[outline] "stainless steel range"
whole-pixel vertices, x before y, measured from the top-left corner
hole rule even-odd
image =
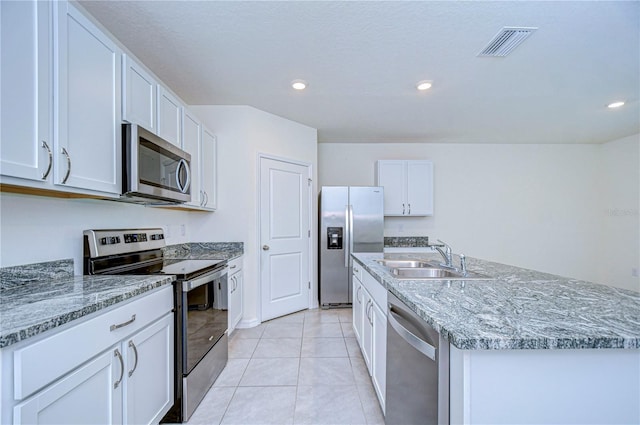
[[[228,355],[227,268],[226,260],[164,259],[162,249],[165,245],[163,230],[158,228],[141,229],[84,230],[84,275],[105,274],[165,274],[177,276],[174,284],[175,330],[175,404],[162,422],[186,422],[227,363]]]

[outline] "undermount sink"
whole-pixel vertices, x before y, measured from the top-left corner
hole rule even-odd
[[[385,259],[374,260],[384,266],[390,268],[420,268],[433,267],[431,264],[424,261],[416,260],[407,260]]]
[[[392,268],[391,271],[394,277],[398,279],[415,280],[491,280],[492,278],[488,276],[472,272],[469,272],[465,275],[456,271],[431,266],[429,267],[422,267],[406,268],[402,267]]]
[[[390,273],[397,279],[404,280],[491,280],[491,277],[477,273],[471,272],[463,274],[457,270],[443,267],[439,264],[417,259],[377,259],[375,261],[389,269]]]

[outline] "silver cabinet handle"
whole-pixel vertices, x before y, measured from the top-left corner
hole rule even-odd
[[[409,202],[408,205],[408,215],[411,215],[411,206]]]
[[[43,174],[41,178],[43,179],[41,180],[46,180],[51,171],[53,160],[53,155],[51,150],[45,141],[43,139],[42,143],[42,147],[46,149],[48,153],[48,166],[46,170]]]
[[[201,189],[199,192],[200,198],[199,206],[200,204],[200,206],[204,206],[204,193]]]
[[[121,370],[119,379],[114,383],[114,389],[117,389],[119,385],[122,381],[124,373],[124,362],[122,356],[117,348],[116,350],[115,348],[114,355],[116,357],[118,357],[121,366]]]
[[[415,335],[403,326],[400,323],[394,316],[401,316],[396,312],[391,304],[389,304],[388,321],[391,326],[398,334],[401,337],[414,348],[424,355],[435,361],[436,351],[435,347]]]
[[[232,265],[228,268],[233,269],[234,269],[238,266],[234,264],[235,265]]]
[[[208,194],[205,190],[204,192],[204,198],[205,196],[204,205],[205,206],[209,205],[208,204],[208,199],[209,201]]]
[[[262,248],[264,251],[267,251],[271,248],[267,245],[263,245]]]
[[[403,202],[402,207],[402,214],[405,215],[405,205]]]
[[[66,183],[69,177],[71,170],[71,161],[70,156],[66,149],[63,146],[61,149],[61,153],[65,155],[67,159],[67,171],[61,183],[64,184]]]
[[[115,330],[126,326],[134,322],[136,318],[136,316],[134,313],[131,317],[131,319],[127,321],[116,325],[117,324],[112,324],[110,327],[110,331],[114,331]]]
[[[358,288],[356,292],[356,298],[359,304],[360,303],[362,302],[361,298],[359,298],[360,290],[361,292],[362,288],[361,286],[358,286]]]
[[[190,184],[190,173],[189,166],[185,159],[181,159],[178,164],[176,168],[176,175],[175,173],[176,183],[178,188],[182,193],[186,193],[189,188]],[[186,175],[186,181],[183,186],[180,177],[180,172],[181,168],[184,168]]]
[[[137,369],[138,359],[138,354],[137,349],[133,341],[134,340],[130,340],[128,344],[134,351],[135,356],[135,360],[133,368],[128,372],[128,376],[131,377],[136,369]]]

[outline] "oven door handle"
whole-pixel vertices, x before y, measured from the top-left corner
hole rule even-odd
[[[201,276],[195,279],[184,281],[182,283],[182,292],[188,292],[213,280],[218,279],[227,274],[227,266],[225,265],[223,269],[211,272]]]

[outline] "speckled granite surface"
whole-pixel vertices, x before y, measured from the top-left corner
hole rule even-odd
[[[4,285],[4,273],[3,275],[3,286],[0,292],[0,348],[8,346],[69,322],[159,287],[172,284],[173,276],[71,276],[56,279],[45,276],[40,280],[32,280],[27,284],[17,284],[11,285],[9,280]],[[31,268],[38,268],[34,264]]]
[[[0,348],[10,345],[141,294],[158,287],[171,284],[174,276],[155,275],[151,276],[73,276],[73,259],[11,267],[0,268]],[[169,246],[165,248],[166,259],[232,259],[243,255],[243,242],[194,243]]]
[[[384,236],[384,247],[425,247],[429,246],[429,238],[426,236],[420,236],[398,237],[392,237]]]
[[[640,348],[640,293],[471,258],[467,257],[468,270],[491,276],[496,279],[481,281],[447,280],[428,281],[399,280],[392,277],[387,269],[373,260],[382,258],[382,254],[354,254],[354,258],[373,276],[428,323],[441,333],[456,347],[462,349],[533,349]],[[401,258],[418,258],[440,261],[439,254],[391,254]]]
[[[54,261],[1,268],[0,269],[0,290],[4,290],[17,285],[24,285],[43,280],[47,280],[62,279],[72,277],[74,272],[74,266],[73,259],[65,259]]]
[[[229,260],[243,255],[243,242],[202,242],[198,243],[192,243],[167,246],[164,249],[165,258],[172,259],[224,259]]]

